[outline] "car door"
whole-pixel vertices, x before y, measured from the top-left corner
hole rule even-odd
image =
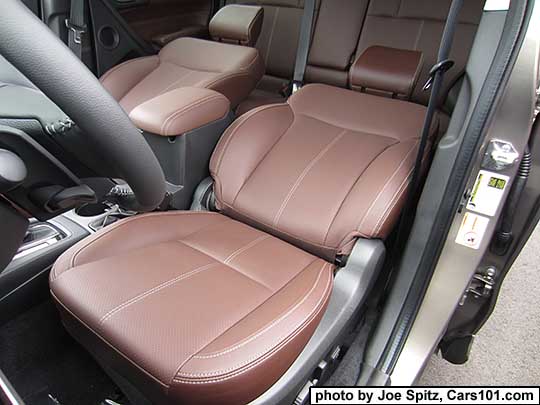
[[[441,353],[445,359],[455,364],[462,364],[468,360],[469,350],[475,336],[491,315],[496,305],[503,282],[508,273],[539,222],[540,215],[540,83],[538,79],[535,85],[537,98],[532,128],[528,137],[528,145],[516,164],[518,169],[501,214],[493,237],[484,255],[480,264],[450,322],[447,330],[440,344]],[[499,145],[509,149],[509,154],[513,153],[511,144],[501,143]],[[487,187],[497,186],[496,181],[488,180]],[[505,180],[504,176],[500,176],[501,188]],[[483,181],[477,178],[475,185]],[[524,84],[524,89],[533,84]],[[531,53],[531,59],[536,57]]]
[[[156,53],[162,47],[174,39],[184,36],[204,38],[208,37],[208,23],[217,3],[212,0],[87,0],[86,13],[87,30],[83,40],[83,61],[98,77],[112,67],[126,60]],[[67,44],[67,31],[65,22],[69,17],[71,0],[43,0],[38,8],[36,0],[25,0],[26,4]]]
[[[213,8],[213,0],[107,0],[115,8],[134,32],[144,40],[159,48],[172,40],[182,36],[207,37],[208,33],[207,27]]]
[[[472,189],[466,208],[478,212],[491,209],[505,186],[506,176],[501,176],[505,169],[517,166],[517,171],[503,204],[493,236],[485,253],[449,324],[446,332],[439,346],[443,357],[452,363],[461,364],[468,360],[469,351],[475,336],[492,314],[497,302],[503,281],[536,227],[540,217],[540,8],[537,3],[527,33],[527,37],[521,51],[523,55],[514,66],[514,78],[506,95],[513,91],[521,95],[522,99],[506,112],[504,119],[493,124],[499,127],[499,136],[489,143],[482,165],[484,170],[480,171]],[[522,153],[516,152],[517,139],[527,139],[527,145]],[[494,172],[494,177],[481,179],[482,174]],[[479,191],[489,198],[475,196]]]
[[[432,354],[440,349],[445,358],[454,363],[465,363],[476,333],[491,313],[506,274],[540,218],[540,151],[538,115],[534,124],[539,78],[539,50],[538,31],[529,33],[527,29],[538,24],[540,19],[531,16],[535,1],[510,3],[496,8],[485,8],[466,69],[469,86],[463,87],[447,131],[438,143],[419,202],[413,225],[375,328],[365,354],[359,385],[386,384],[403,386],[415,384]]]

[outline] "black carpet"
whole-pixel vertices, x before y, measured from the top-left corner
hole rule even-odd
[[[355,330],[351,335],[351,342],[339,365],[324,385],[329,386],[354,386],[359,378],[360,370],[364,355],[366,344],[375,321],[376,315],[376,311],[369,311],[359,324]]]
[[[62,405],[99,405],[105,398],[118,399],[119,395],[118,389],[93,360],[67,333],[61,325],[57,311],[50,299],[0,327],[0,367],[25,402],[30,405],[55,404],[48,397],[50,393]]]

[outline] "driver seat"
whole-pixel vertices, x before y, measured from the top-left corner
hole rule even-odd
[[[50,286],[67,328],[99,361],[110,374],[127,381],[153,403],[246,403],[258,397],[276,382],[298,357],[317,327],[332,293],[333,277],[359,237],[385,239],[398,217],[413,167],[426,107],[405,101],[315,84],[303,87],[284,104],[263,106],[247,113],[234,122],[223,135],[209,163],[219,212],[170,212],[145,214],[121,221],[89,237],[64,253],[51,271]]]

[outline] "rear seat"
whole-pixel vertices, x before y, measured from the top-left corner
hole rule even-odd
[[[226,4],[241,4],[262,6],[264,10],[264,19],[261,33],[256,46],[259,51],[266,66],[265,74],[259,83],[257,87],[245,101],[237,109],[238,116],[244,112],[261,105],[283,102],[285,99],[280,93],[289,83],[292,79],[296,57],[301,22],[304,10],[304,0],[228,0]],[[317,10],[320,4],[320,0],[316,4]]]
[[[361,54],[370,46],[379,45],[397,48],[418,50],[423,53],[424,63],[418,82],[412,94],[412,100],[426,105],[429,98],[429,92],[423,92],[422,87],[427,79],[430,68],[436,63],[438,50],[447,14],[452,0],[371,0],[356,52],[357,56]],[[455,36],[451,54],[451,58],[455,63],[454,67],[445,75],[445,84],[441,93],[444,95],[459,76],[463,72],[482,13],[485,0],[466,0],[463,4]]]
[[[428,76],[429,69],[436,61],[438,48],[451,0],[320,0],[305,76],[306,83],[321,83],[342,87],[348,87],[348,71],[353,62],[369,47],[379,45],[401,49],[418,50],[423,53],[424,63],[418,82],[412,93],[412,101],[426,105],[430,92],[422,92],[421,88]],[[256,89],[237,109],[238,116],[256,106],[285,101],[279,91],[292,79],[299,30],[303,9],[303,0],[230,0],[246,4],[257,4],[265,7],[265,20],[257,46],[267,65],[266,73]],[[484,0],[469,0],[464,3],[451,55],[456,65],[446,76],[442,95],[446,93],[463,71],[482,12]]]

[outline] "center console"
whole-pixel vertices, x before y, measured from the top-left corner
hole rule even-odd
[[[168,92],[152,99],[136,107],[129,115],[136,126],[141,129],[145,138],[156,155],[163,169],[167,183],[167,189],[170,196],[169,206],[176,209],[187,209],[190,204],[196,187],[202,180],[208,176],[208,168],[211,155],[220,137],[233,120],[234,116],[230,109],[230,102],[225,96],[212,90],[203,88],[183,87]]]

